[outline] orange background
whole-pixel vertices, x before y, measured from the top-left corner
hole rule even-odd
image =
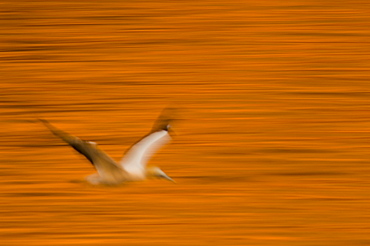
[[[370,6],[367,1],[237,1],[48,1],[0,1],[0,105],[0,235],[1,245],[213,245],[274,245],[325,246],[370,245],[370,206],[369,123],[370,95],[369,72]],[[90,186],[80,180],[94,171],[91,165],[37,122],[36,118],[46,118],[56,126],[84,139],[98,142],[112,157],[119,159],[127,147],[147,132],[162,109],[169,105],[178,108],[179,120],[173,127],[177,134],[172,142],[155,155],[150,163],[161,167],[177,184],[160,180],[132,183],[116,188]]]

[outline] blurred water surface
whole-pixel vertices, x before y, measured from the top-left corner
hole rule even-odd
[[[10,1],[0,0],[0,74],[0,125],[0,233],[1,245],[309,245],[370,245],[369,111],[370,107],[369,60],[369,3],[360,1],[345,2],[321,1],[165,1]],[[155,180],[114,188],[90,186],[82,182],[83,177],[94,171],[90,164],[53,136],[35,118],[46,118],[58,127],[87,140],[97,141],[114,158],[119,159],[127,147],[147,132],[162,109],[169,105],[179,108],[180,121],[173,127],[177,134],[172,142],[151,159],[151,164],[161,166],[178,184]]]

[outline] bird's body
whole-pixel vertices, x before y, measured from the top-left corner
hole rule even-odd
[[[93,165],[97,171],[97,173],[87,176],[86,179],[89,183],[96,185],[100,184],[113,185],[117,185],[125,182],[136,181],[141,181],[151,177],[162,178],[173,181],[170,177],[165,174],[159,167],[147,167],[147,162],[152,154],[171,139],[169,132],[170,120],[164,118],[162,114],[156,122],[151,132],[145,136],[130,148],[120,162],[116,162],[93,142],[82,140],[56,128],[45,120],[41,120],[52,133],[62,139],[78,152],[86,157]]]

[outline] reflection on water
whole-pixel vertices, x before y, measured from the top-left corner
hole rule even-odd
[[[82,1],[21,1],[2,1],[1,19],[0,70],[2,75],[0,95],[0,197],[0,238],[3,245],[282,245],[366,245],[370,244],[369,211],[370,170],[368,153],[369,145],[369,34],[364,27],[370,22],[364,3],[340,3],[257,1],[243,3],[230,1],[132,2],[115,1],[87,3]],[[83,182],[83,177],[95,171],[90,164],[53,136],[35,118],[48,119],[63,129],[84,139],[98,142],[105,151],[115,158],[120,158],[128,146],[146,133],[161,110],[169,104],[180,109],[182,118],[174,128],[177,134],[172,144],[165,147],[151,160],[177,181],[177,185],[158,180],[127,184],[117,188],[95,187]]]

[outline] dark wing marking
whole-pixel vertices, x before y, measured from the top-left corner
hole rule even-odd
[[[106,153],[98,148],[97,145],[91,142],[82,140],[79,138],[71,135],[63,131],[58,129],[52,125],[47,121],[43,119],[39,120],[56,136],[60,138],[67,143],[78,152],[86,157],[96,168],[100,175],[112,175],[116,172],[122,172],[122,169],[116,165],[115,161],[109,157]]]
[[[174,117],[175,109],[173,108],[165,108],[161,113],[160,115],[154,123],[152,129],[148,135],[151,133],[162,130],[168,131],[170,134],[174,132],[172,132],[172,127],[171,125],[174,120],[173,115]]]

